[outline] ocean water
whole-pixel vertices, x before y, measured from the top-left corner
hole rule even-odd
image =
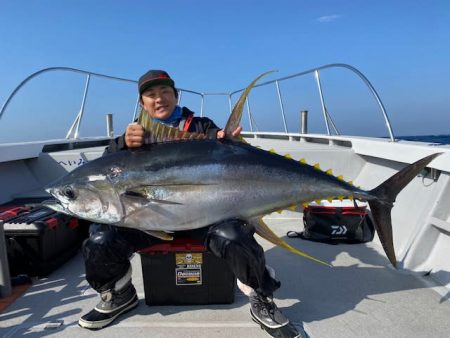
[[[404,140],[414,141],[418,141],[430,143],[445,144],[450,144],[450,135],[426,135],[424,136],[402,136],[396,137],[396,138]]]

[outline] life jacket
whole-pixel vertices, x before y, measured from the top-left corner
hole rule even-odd
[[[178,126],[179,130],[184,131],[188,131],[193,119],[193,115],[191,112],[187,117],[182,119],[179,124]]]

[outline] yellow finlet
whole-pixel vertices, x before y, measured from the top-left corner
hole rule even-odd
[[[289,208],[288,206],[288,210],[295,211],[297,209],[297,205],[293,204],[295,205],[291,205]]]
[[[316,165],[315,163],[313,167],[317,170],[320,170],[320,164],[319,163],[316,163]]]
[[[344,179],[342,175],[340,175],[336,178],[340,181],[343,181]]]
[[[327,201],[331,203],[333,200],[333,199],[334,198],[330,197],[326,199],[328,200]]]
[[[287,154],[283,156],[288,159],[292,159],[292,156],[290,154]]]
[[[302,164],[306,164],[306,160],[303,158],[298,161]]]
[[[331,175],[333,175],[332,169],[328,169],[327,171],[326,169],[326,174]]]
[[[316,200],[315,201],[316,204],[320,204],[321,202],[322,201],[318,199]]]
[[[344,196],[338,196],[338,200],[341,201],[345,200],[344,199]]]
[[[305,202],[303,204],[302,202],[302,206],[305,208],[309,206],[309,203]]]
[[[276,153],[274,149],[272,148],[268,150],[269,152],[273,154]]]
[[[347,183],[353,186],[353,181],[348,181]]]

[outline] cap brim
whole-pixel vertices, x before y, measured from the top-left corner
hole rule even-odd
[[[168,79],[166,78],[164,79],[155,79],[149,80],[149,81],[142,84],[139,89],[139,93],[141,94],[143,93],[151,87],[159,85],[164,85],[169,86],[174,88],[174,82],[172,79]]]

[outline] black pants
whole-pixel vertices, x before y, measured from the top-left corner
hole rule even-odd
[[[175,233],[176,237],[191,238],[201,241],[215,256],[225,259],[233,272],[239,280],[264,296],[272,296],[273,292],[280,287],[280,282],[272,278],[266,268],[265,263],[264,251],[254,238],[254,228],[242,221],[233,219],[196,230],[184,231]],[[130,267],[130,259],[133,253],[152,245],[163,241],[138,230],[97,224],[93,224],[90,229],[90,237],[83,243],[83,255],[85,263],[87,281],[96,291],[101,292],[112,288],[117,280],[124,276]]]

